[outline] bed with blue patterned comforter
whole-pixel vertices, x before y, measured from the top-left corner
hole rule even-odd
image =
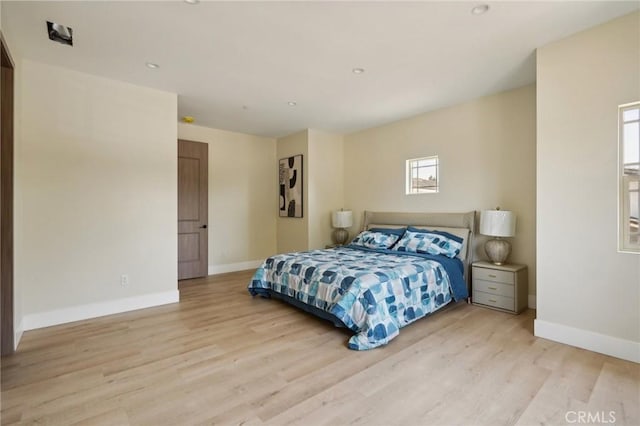
[[[453,300],[457,301],[468,297],[467,285],[464,280],[462,262],[458,259],[451,259],[444,256],[369,249],[357,246],[348,246],[338,248],[276,255],[268,258],[257,271],[248,287],[250,294],[268,297],[274,292],[294,299],[330,314],[356,333],[349,341],[349,348],[357,350],[371,349],[386,344],[398,334],[400,328],[441,308]]]

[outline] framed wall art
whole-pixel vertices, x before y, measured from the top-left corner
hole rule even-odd
[[[279,160],[279,217],[288,217],[299,218],[303,217],[303,155],[297,155]]]

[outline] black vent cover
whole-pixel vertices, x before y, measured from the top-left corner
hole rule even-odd
[[[66,45],[73,46],[73,31],[71,27],[67,27],[53,22],[47,21],[47,27],[49,39]]]

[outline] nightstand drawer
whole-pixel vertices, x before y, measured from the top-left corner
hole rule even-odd
[[[514,298],[515,294],[515,290],[514,286],[510,284],[506,284],[490,281],[486,281],[474,278],[473,283],[473,289],[486,293],[503,296],[505,297]]]
[[[476,279],[488,281],[499,282],[509,284],[514,284],[514,273],[507,271],[502,271],[493,269],[474,267],[473,270],[473,278]]]
[[[515,307],[514,302],[514,298],[491,294],[482,292],[475,289],[474,288],[472,301],[475,303],[499,308],[511,311],[514,311]]]

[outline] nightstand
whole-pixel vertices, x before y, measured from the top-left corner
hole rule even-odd
[[[528,302],[528,294],[527,265],[505,264],[499,266],[489,262],[481,261],[472,263],[472,303],[477,305],[507,312],[517,314],[527,308]]]

